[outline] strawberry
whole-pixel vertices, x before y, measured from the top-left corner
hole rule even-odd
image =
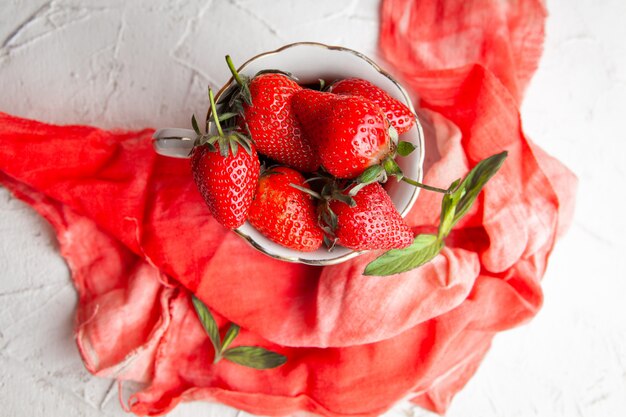
[[[332,84],[329,91],[336,94],[361,96],[368,99],[380,107],[391,124],[396,129],[399,134],[405,133],[411,129],[415,122],[415,116],[408,107],[396,99],[390,96],[387,92],[368,81],[356,78],[351,78],[338,81]]]
[[[349,179],[357,177],[370,166],[379,164],[392,154],[395,149],[389,134],[390,124],[379,107],[369,100],[359,96],[339,95],[311,90],[302,89],[293,94],[292,105],[306,135],[311,141],[325,170],[336,177]]]
[[[393,249],[408,247],[413,243],[414,235],[412,231],[395,208],[390,197],[379,183],[375,182],[364,187],[353,197],[353,206],[343,201],[333,199],[326,203],[326,207],[321,206],[321,210],[327,209],[321,216],[328,229],[333,230],[336,243],[351,249],[358,250]]]
[[[311,195],[293,186],[309,189],[304,177],[299,172],[287,167],[275,167],[263,174],[259,180],[255,198],[249,213],[249,223],[271,240],[288,248],[306,252],[318,249],[323,243],[323,231],[318,225],[316,207]]]
[[[245,221],[252,202],[260,172],[260,163],[254,147],[245,136],[234,130],[222,130],[215,108],[213,92],[209,90],[211,108],[218,135],[201,135],[194,116],[191,121],[198,136],[191,158],[191,164],[194,180],[202,196],[216,220],[225,227],[235,229],[242,225]]]
[[[294,93],[302,89],[297,83],[287,76],[277,72],[261,73],[251,79],[238,74],[228,55],[226,58],[230,69],[241,90],[240,99],[241,111],[250,134],[260,153],[278,162],[295,168],[304,172],[311,172],[319,169],[319,161],[308,139],[303,136],[300,124],[293,113],[291,100]]]

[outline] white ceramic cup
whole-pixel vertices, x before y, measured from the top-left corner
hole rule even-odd
[[[408,106],[415,116],[416,122],[410,131],[401,135],[400,140],[412,142],[417,148],[408,156],[395,158],[406,177],[422,182],[424,154],[424,133],[407,92],[397,81],[370,59],[362,54],[351,49],[310,42],[301,42],[287,45],[276,50],[257,55],[247,61],[238,69],[238,73],[252,77],[261,70],[276,69],[294,74],[301,84],[317,83],[320,78],[329,83],[336,80],[354,77],[368,80]],[[234,231],[245,239],[255,248],[272,257],[287,261],[315,265],[330,265],[343,262],[362,253],[339,246],[330,251],[323,247],[313,252],[302,252],[286,248],[268,239],[247,222]],[[153,145],[156,152],[162,155],[181,158],[188,157],[196,135],[192,129],[159,129],[153,136]],[[395,206],[402,216],[406,215],[415,202],[420,189],[391,178],[386,188]],[[231,78],[220,90],[216,96],[216,100],[235,81]]]

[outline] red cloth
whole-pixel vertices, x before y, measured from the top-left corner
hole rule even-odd
[[[201,399],[221,402],[258,414],[285,415],[302,409],[328,416],[368,416],[380,414],[406,396],[424,407],[442,413],[477,368],[495,333],[531,319],[543,302],[540,281],[555,240],[572,219],[575,176],[523,136],[519,116],[519,100],[540,55],[545,11],[540,1],[430,1],[385,0],[381,9],[381,51],[410,87],[417,91],[434,125],[435,147],[427,150],[434,161],[424,180],[442,187],[463,174],[479,160],[507,148],[510,154],[500,172],[491,180],[472,211],[449,238],[447,247],[433,262],[417,270],[390,277],[364,277],[359,274],[374,255],[365,255],[340,265],[323,268],[285,263],[264,256],[214,222],[194,186],[188,161],[155,156],[149,140],[152,131],[112,132],[81,126],[53,126],[0,114],[0,181],[53,224],[78,292],[77,342],[87,368],[96,375],[143,382],[146,386],[129,399],[132,412],[152,415],[167,412],[180,401]],[[288,356],[287,364],[274,370],[256,371],[224,361],[212,366],[212,350],[189,302],[191,290],[211,308],[221,326],[233,321],[243,328],[235,343],[260,345]],[[441,196],[423,192],[407,220],[416,230],[436,226]]]

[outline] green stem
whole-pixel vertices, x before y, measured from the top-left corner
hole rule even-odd
[[[243,81],[237,71],[229,55],[226,55],[226,61],[229,68],[232,74],[236,81],[240,86],[244,85]]]
[[[446,194],[450,194],[454,191],[448,189],[448,190],[435,187],[424,184],[405,177],[403,177],[402,180],[403,181],[414,186],[425,189],[431,191]]]
[[[224,136],[219,120],[217,113],[216,105],[214,99],[213,91],[209,88],[209,98],[210,100],[211,110],[214,120],[217,129],[220,136]]]

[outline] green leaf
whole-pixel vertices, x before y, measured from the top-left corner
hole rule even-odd
[[[386,276],[405,272],[421,266],[431,260],[440,252],[444,245],[443,241],[438,238],[438,236],[429,234],[421,234],[416,237],[412,245],[406,248],[390,250],[368,264],[363,275]]]
[[[438,229],[438,237],[441,239],[445,238],[449,233],[452,227],[456,210],[456,205],[458,201],[460,194],[457,193],[461,179],[457,179],[452,183],[448,189],[453,193],[449,194],[445,194],[442,199],[442,203],[440,217],[440,223]]]
[[[238,113],[228,112],[224,113],[223,112],[220,116],[219,114],[218,120],[221,122],[225,120],[227,120],[234,117],[238,115]]]
[[[451,230],[458,222],[469,210],[475,201],[483,187],[495,174],[499,170],[507,156],[507,152],[505,151],[487,158],[481,161],[466,175],[453,193],[445,197],[450,197],[451,202],[446,202],[446,198],[442,203],[442,215],[445,204],[454,206],[454,214],[451,220],[444,225],[440,225],[440,235],[447,236]],[[451,207],[446,210],[450,211]],[[453,189],[452,184],[450,189]]]
[[[359,191],[370,184],[371,184],[371,182],[369,183],[358,183],[352,187],[348,193],[348,196],[353,197],[357,195]]]
[[[412,153],[416,148],[416,146],[410,142],[404,141],[399,141],[397,148],[397,153],[401,156],[405,157]]]
[[[353,199],[351,194],[348,195],[344,194],[340,191],[332,192],[331,199],[339,201],[351,207],[355,207],[357,202]],[[357,186],[355,188],[359,186],[357,184]]]
[[[192,298],[192,302],[197,314],[199,319],[210,339],[214,347],[216,356],[218,355],[221,350],[221,344],[219,330],[218,326],[215,320],[206,305],[194,295]]]
[[[468,211],[482,189],[485,185],[501,167],[509,152],[504,152],[494,155],[480,162],[474,167],[462,182],[461,187],[464,191],[463,195],[459,199],[455,217],[456,222]]]
[[[238,143],[243,146],[246,151],[249,155],[252,155],[252,151],[251,144],[253,141],[250,137],[243,134],[237,130],[234,130],[233,133],[237,138],[238,139]]]
[[[228,137],[228,139],[229,143],[231,152],[233,156],[236,156],[238,151],[238,141],[235,135],[232,135]]]
[[[332,239],[326,235],[324,235],[323,240],[324,244],[327,248],[328,252],[332,252],[337,243],[338,239],[336,238],[332,238]]]
[[[327,205],[323,211],[322,212],[322,219],[325,224],[330,227],[330,231],[334,233],[338,226],[338,218],[336,214],[331,208]]]
[[[372,183],[381,181],[384,182],[386,181],[387,177],[385,169],[381,164],[377,164],[367,168],[360,176],[356,178],[356,185],[352,186],[348,194],[350,198],[354,196],[363,188],[368,185]],[[348,201],[351,207],[355,205]],[[341,197],[335,199],[337,199],[341,201]]]
[[[252,152],[251,147],[247,139],[239,134],[235,133],[230,136],[230,138],[244,148],[244,149],[248,154],[248,155],[252,156]]]
[[[228,360],[237,364],[256,369],[268,369],[275,368],[282,365],[286,362],[287,358],[283,355],[273,352],[261,347],[251,346],[239,346],[227,350],[223,352],[223,357]]]
[[[419,267],[432,259],[440,252],[444,245],[443,239],[447,236],[456,224],[469,210],[482,189],[489,180],[499,170],[507,156],[506,151],[487,158],[476,165],[466,176],[462,181],[458,180],[454,181],[447,190],[437,190],[441,192],[449,192],[442,197],[440,224],[437,235],[423,234],[416,237],[412,245],[407,248],[388,251],[367,265],[364,275],[390,275],[404,272]],[[415,185],[416,181],[404,179],[404,180]],[[427,186],[426,189],[434,189],[434,187]]]
[[[193,115],[191,120],[193,129],[197,135],[201,135],[201,131],[200,130],[196,119],[195,114]]]
[[[368,184],[377,181],[381,174],[384,169],[382,166],[377,164],[369,167],[356,179],[357,183]]]
[[[384,169],[388,176],[395,176],[399,182],[403,177],[403,174],[401,169],[392,157],[387,157],[384,161]]]
[[[229,103],[233,96],[234,95],[239,91],[239,87],[238,84],[232,84],[227,88],[217,101],[216,104],[218,105],[226,103]]]
[[[461,181],[460,177],[459,179],[455,180],[448,188],[448,190],[452,193],[454,193],[458,188]]]
[[[258,71],[253,78],[255,78],[261,75],[266,74],[281,74],[291,79],[296,82],[299,82],[299,80],[293,73],[286,71],[275,69],[266,69]]]
[[[207,143],[208,139],[209,138],[205,135],[200,135],[202,136],[197,137],[195,141],[194,142],[194,146],[201,146]]]
[[[232,323],[226,333],[222,342],[222,350],[226,350],[237,336],[239,333],[240,328],[237,324]]]
[[[253,105],[252,101],[251,92],[250,93],[248,82],[241,87],[241,96],[245,102],[248,106],[252,106]],[[243,112],[243,107],[242,110]]]
[[[220,136],[218,140],[219,148],[220,153],[222,157],[227,158],[229,155],[230,146],[230,142],[226,137]]]
[[[438,229],[438,237],[441,239],[445,238],[451,230],[454,222],[454,216],[456,212],[456,203],[454,198],[457,194],[449,194],[443,196],[442,203],[440,218],[440,223]]]

